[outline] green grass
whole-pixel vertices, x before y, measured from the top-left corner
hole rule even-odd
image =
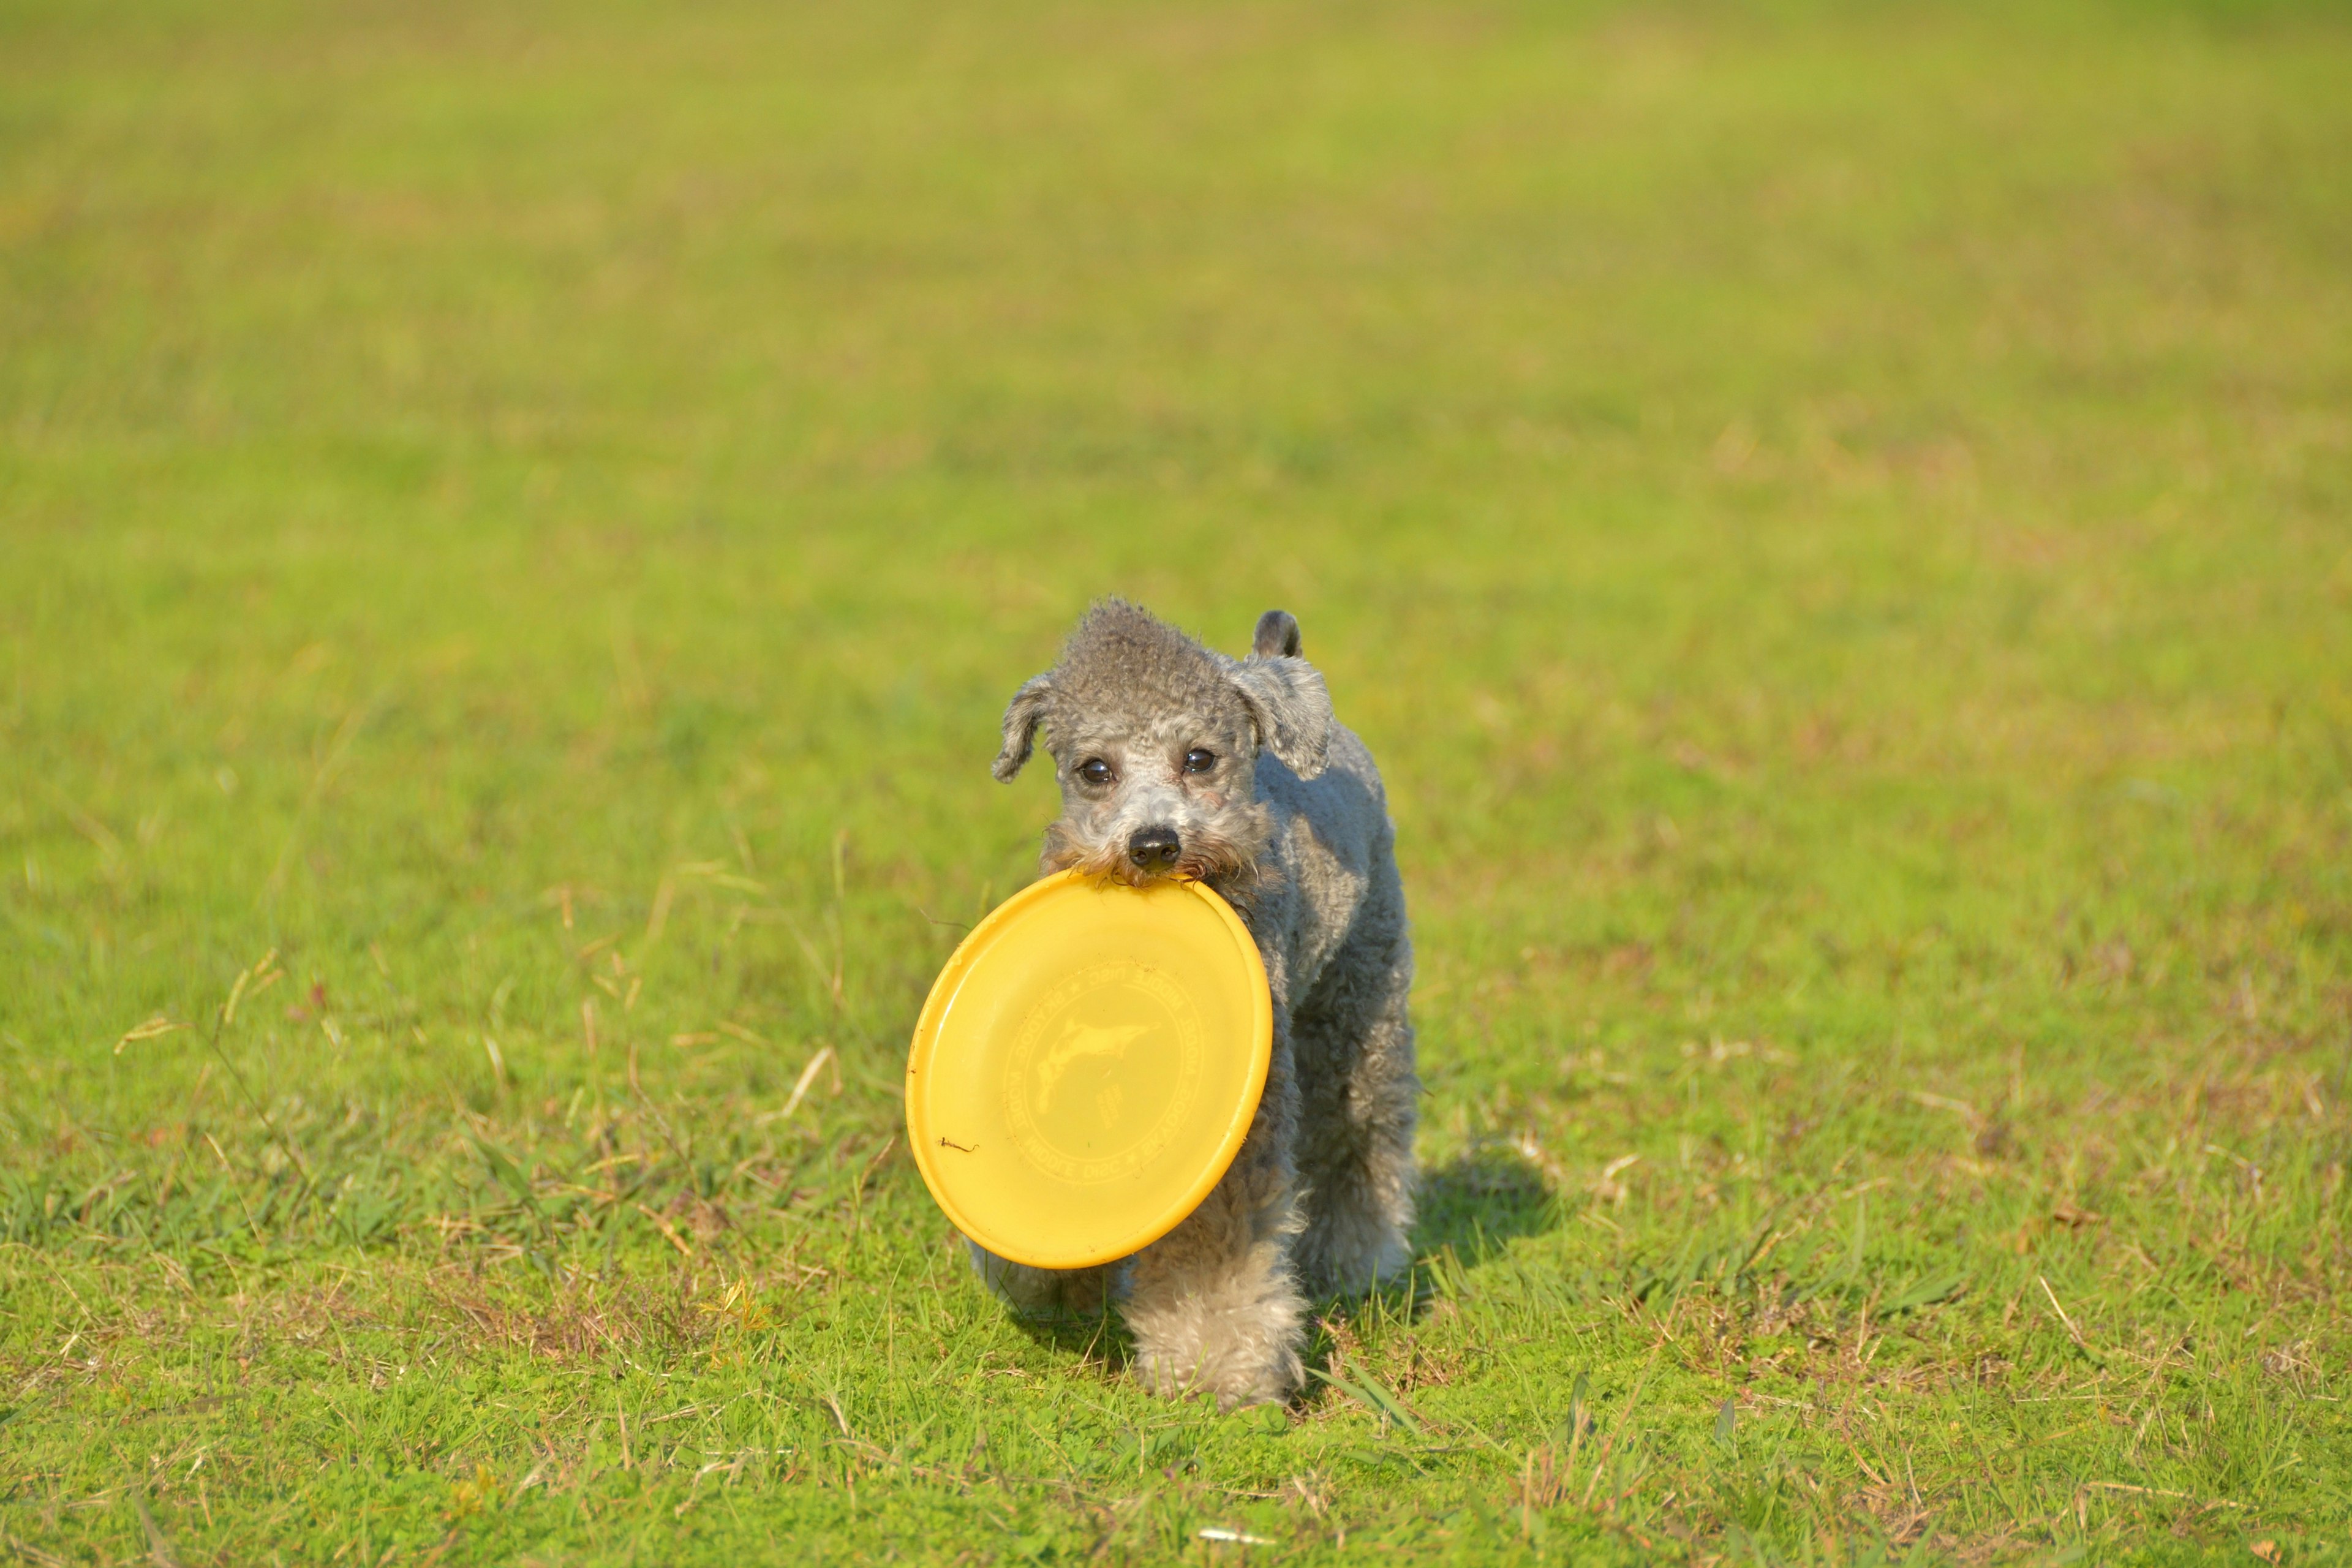
[[[2352,1535],[2352,16],[2271,5],[79,5],[6,0],[0,38],[0,1544],[31,1563],[1601,1561],[2342,1561]],[[1280,1417],[1152,1401],[1121,1380],[1117,1332],[1021,1331],[978,1290],[894,1138],[905,1036],[957,929],[1029,877],[1050,786],[987,780],[998,711],[1092,595],[1133,594],[1229,648],[1281,604],[1388,771],[1419,941],[1428,1184],[1413,1290],[1323,1309],[1313,1390]]]

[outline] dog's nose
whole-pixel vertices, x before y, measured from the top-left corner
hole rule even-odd
[[[1151,826],[1138,830],[1131,836],[1128,848],[1129,859],[1140,868],[1147,870],[1164,870],[1173,866],[1181,854],[1181,840],[1174,829],[1165,826]]]

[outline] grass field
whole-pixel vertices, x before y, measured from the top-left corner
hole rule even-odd
[[[2352,13],[2256,5],[997,5],[993,7],[0,4],[0,1545],[31,1564],[852,1562],[2344,1561],[2352,1552]],[[1223,1416],[1135,1391],[1115,1331],[1018,1328],[978,1289],[895,1138],[906,1034],[960,927],[1029,878],[1051,785],[989,782],[998,712],[1092,595],[1131,594],[1231,650],[1279,604],[1388,771],[1419,945],[1426,1187],[1412,1290],[1322,1307],[1313,1391],[1292,1409]]]

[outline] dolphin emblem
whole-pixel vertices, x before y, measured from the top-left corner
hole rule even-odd
[[[1152,1031],[1153,1025],[1090,1026],[1072,1022],[1037,1063],[1037,1100],[1040,1105],[1050,1102],[1063,1077],[1079,1061],[1095,1058],[1116,1057],[1136,1039]]]

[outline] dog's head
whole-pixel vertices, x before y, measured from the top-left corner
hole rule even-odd
[[[1139,885],[1161,877],[1219,881],[1246,874],[1265,839],[1268,822],[1255,788],[1259,757],[1266,753],[1304,779],[1322,771],[1333,716],[1320,674],[1298,656],[1297,622],[1279,611],[1262,617],[1253,655],[1238,661],[1213,652],[1137,606],[1114,598],[1097,605],[1076,626],[1054,668],[1022,686],[1007,709],[994,776],[1008,783],[1027,761],[1042,724],[1063,796],[1063,813],[1048,832],[1048,863]]]

